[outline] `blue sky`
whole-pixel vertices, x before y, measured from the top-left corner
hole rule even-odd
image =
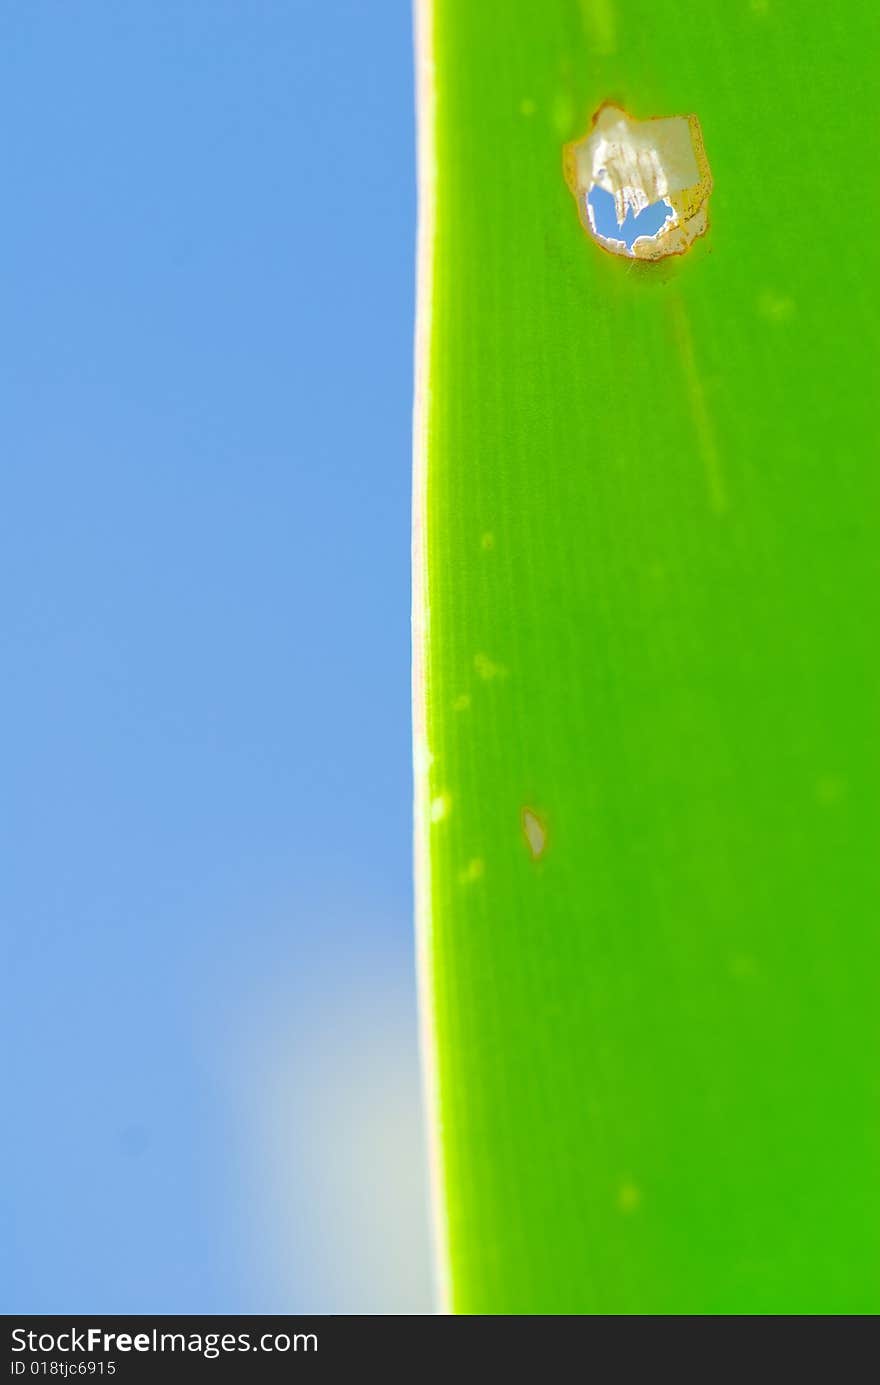
[[[596,184],[592,184],[587,201],[593,212],[594,223],[599,235],[621,241],[630,251],[636,239],[645,236],[655,236],[672,214],[672,207],[665,199],[650,205],[635,215],[631,206],[627,207],[623,223],[618,223],[613,194]]]
[[[423,1311],[428,1281],[411,950],[409,650],[409,534],[414,191],[410,8],[406,0],[126,1],[7,0],[0,12],[0,120],[3,130],[0,537],[0,618],[3,634],[0,920],[5,977],[2,1025],[8,1134],[3,1146],[0,1295],[4,1312]]]

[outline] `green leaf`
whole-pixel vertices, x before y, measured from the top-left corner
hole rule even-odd
[[[462,1314],[872,1314],[880,1310],[878,723],[878,609],[874,91],[863,64],[877,43],[875,6],[729,0],[689,6],[667,0],[443,0],[419,6],[421,220],[414,599],[418,928],[444,1302]],[[585,233],[563,175],[563,145],[586,134],[593,111],[610,100],[637,118],[696,114],[713,178],[708,230],[684,254],[647,265],[607,254]]]

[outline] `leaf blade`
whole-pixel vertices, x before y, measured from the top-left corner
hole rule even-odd
[[[425,549],[416,566],[417,719],[424,715],[425,774],[417,776],[420,941],[428,1050],[437,1068],[431,1101],[451,1305],[460,1312],[873,1312],[878,1300],[875,1087],[871,1063],[857,1061],[876,1044],[876,910],[877,662],[870,633],[877,589],[870,354],[877,328],[860,287],[861,250],[772,221],[755,233],[755,188],[790,206],[824,179],[838,144],[867,120],[867,93],[857,88],[833,132],[815,114],[833,107],[863,16],[807,17],[796,6],[706,7],[699,24],[672,5],[546,3],[536,9],[448,0],[431,17],[437,96],[429,161],[437,176],[430,273],[420,282],[433,314],[421,361],[430,376],[419,437]],[[637,115],[698,113],[715,182],[709,235],[678,262],[644,268],[611,261],[581,233],[561,172],[561,144],[586,130],[590,110],[612,94]],[[535,861],[520,825],[527,806],[547,820],[547,850]],[[432,823],[429,805],[443,795],[449,811]]]

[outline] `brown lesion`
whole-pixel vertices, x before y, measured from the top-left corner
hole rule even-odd
[[[521,828],[528,848],[533,860],[538,860],[543,856],[547,845],[547,831],[546,824],[535,810],[528,806],[523,806],[520,816]]]
[[[652,260],[683,253],[708,229],[708,199],[714,185],[698,118],[695,114],[637,120],[616,104],[604,103],[594,114],[589,129],[581,139],[563,146],[563,172],[576,202],[582,226],[598,244],[611,253],[637,259]],[[663,199],[672,208],[673,218],[655,235],[640,236],[628,250],[623,242],[600,234],[591,223],[588,196],[595,185],[614,195],[618,221],[622,225],[628,205],[636,214]]]

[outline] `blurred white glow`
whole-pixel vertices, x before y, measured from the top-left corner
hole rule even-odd
[[[237,983],[235,1000],[223,1016],[223,1038],[215,1033],[213,1060],[219,1067],[237,1137],[233,1163],[248,1278],[263,1281],[262,1311],[375,1314],[424,1314],[433,1312],[428,1229],[427,1193],[413,980],[388,953],[367,970],[363,954],[349,945],[340,957],[309,950],[304,968],[289,972],[266,956]],[[310,937],[323,935],[316,919]],[[348,943],[358,930],[345,928]]]

